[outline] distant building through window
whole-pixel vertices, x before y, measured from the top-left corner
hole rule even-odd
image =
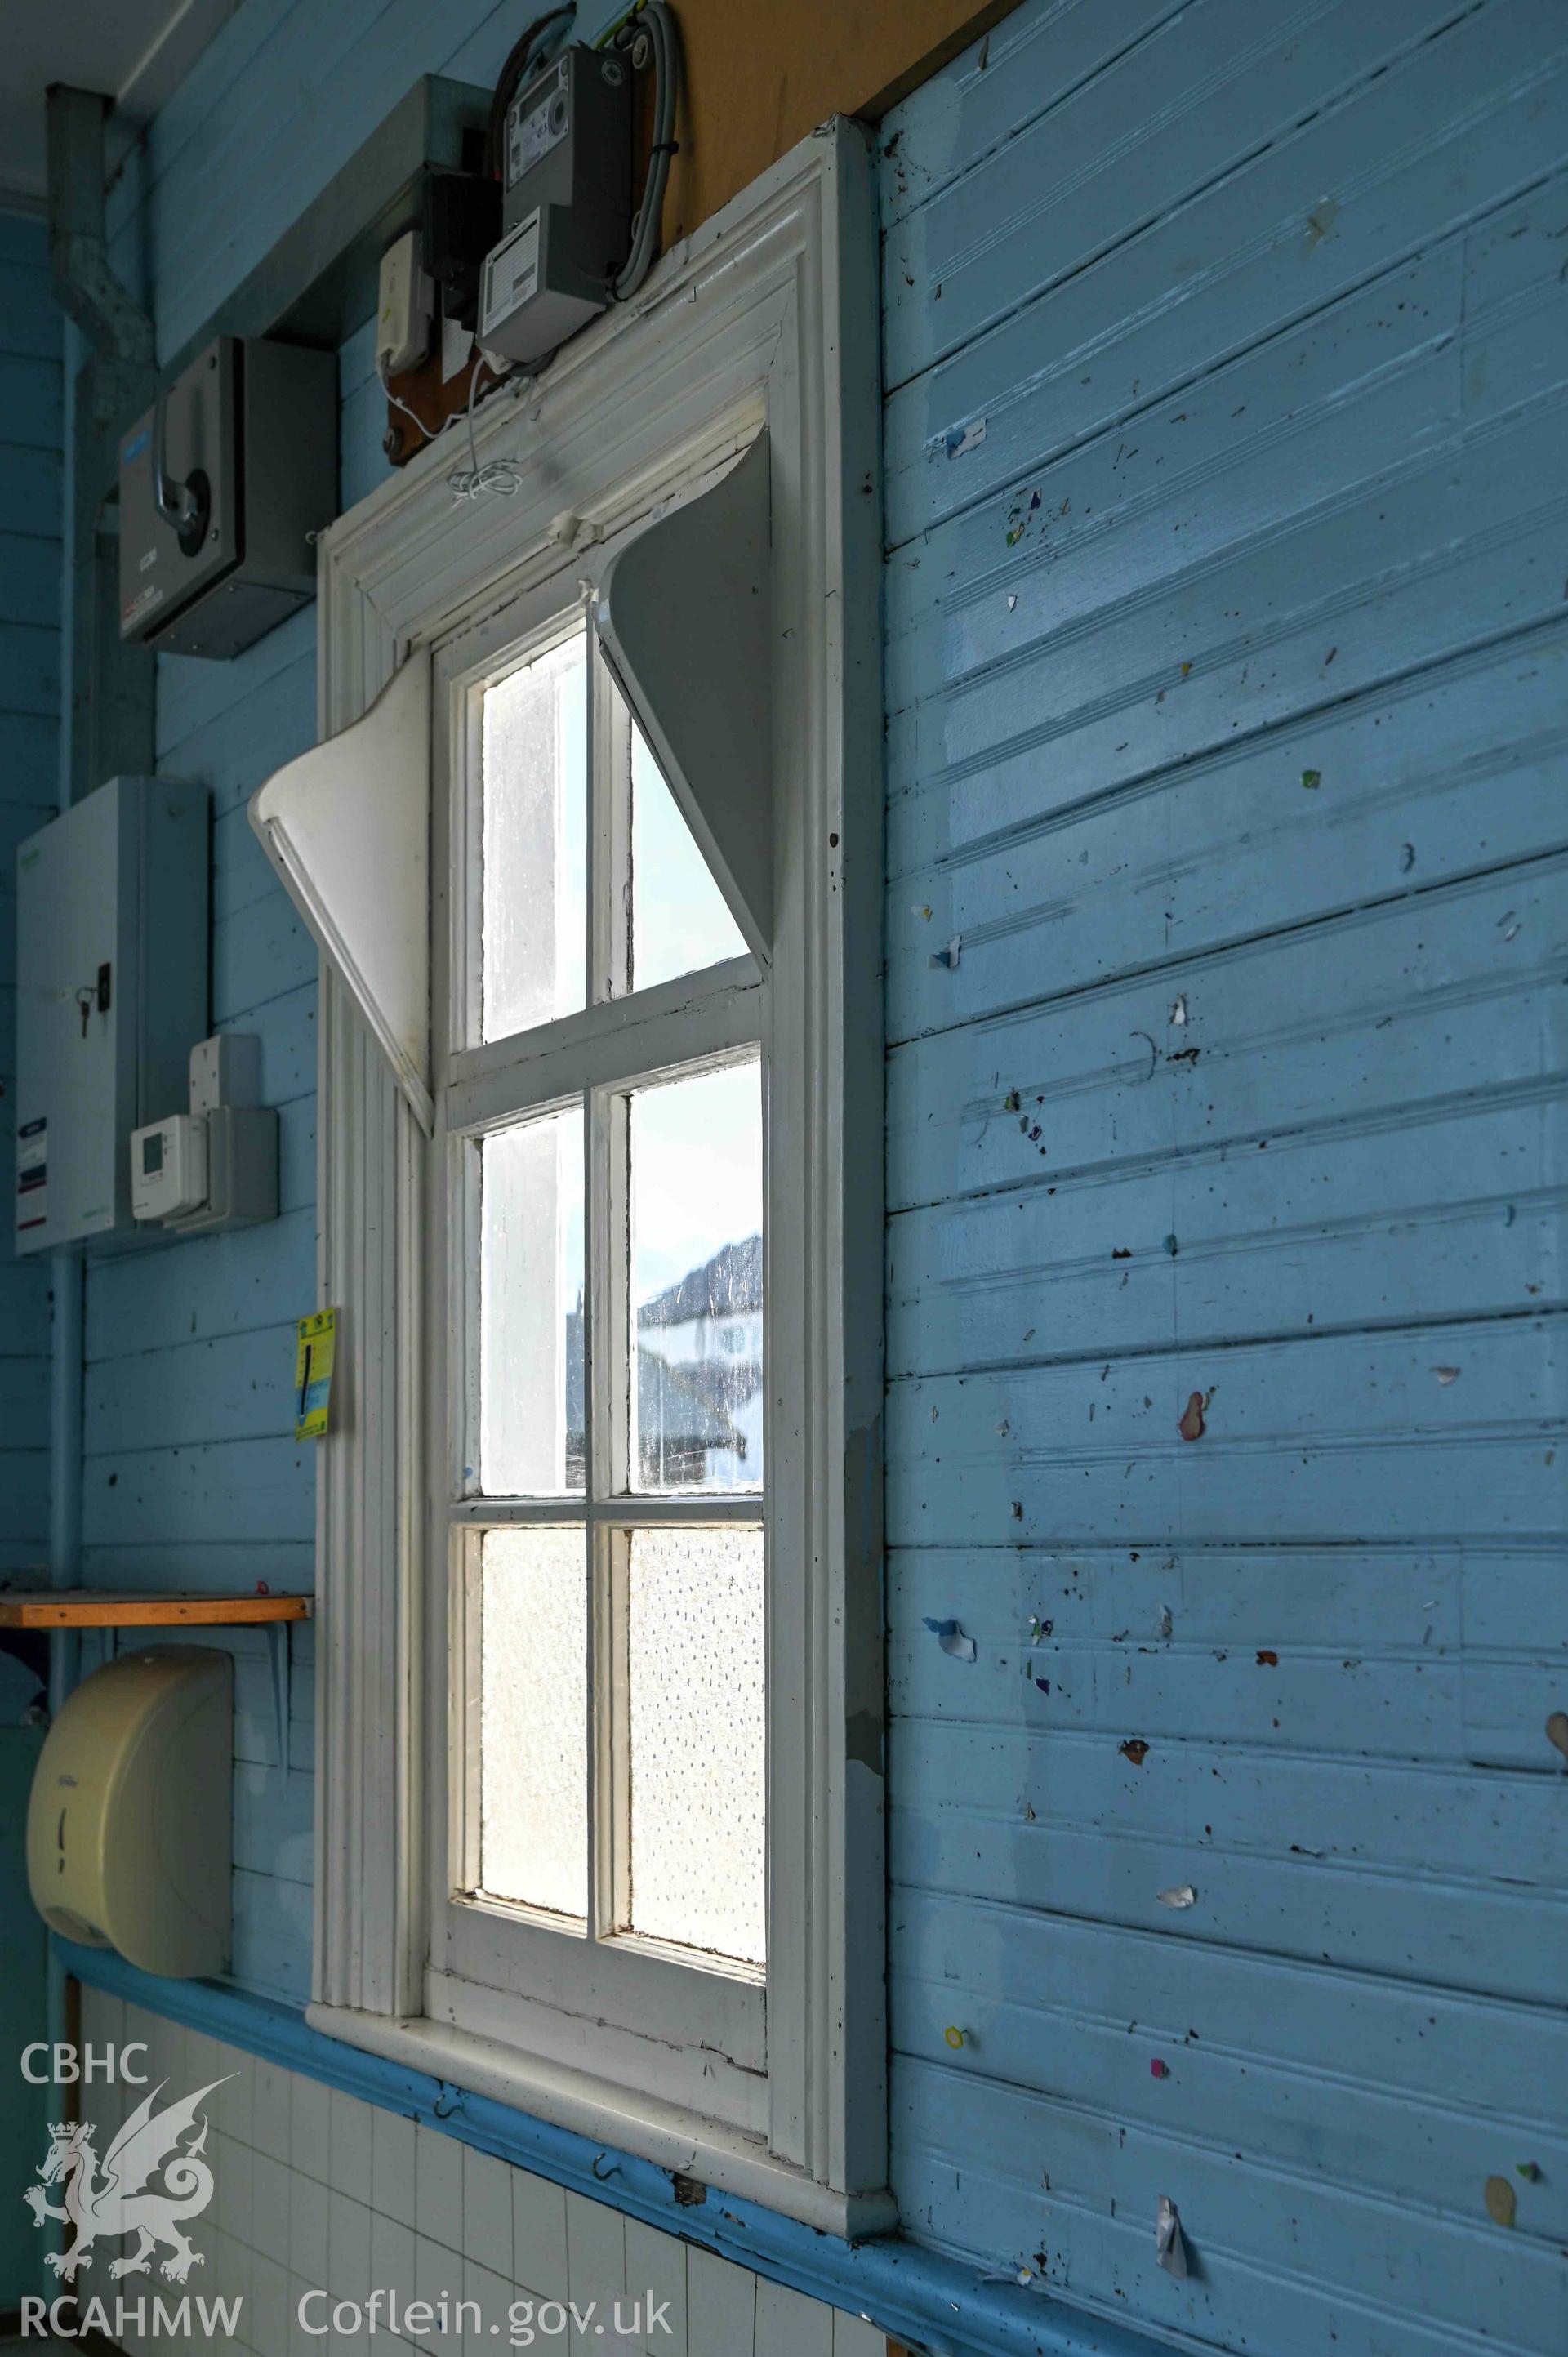
[[[640,1484],[649,1488],[757,1489],[763,1480],[763,1252],[760,1233],[729,1244],[637,1309],[637,1430]],[[568,1486],[582,1484],[585,1444],[583,1319],[580,1303],[566,1318]]]

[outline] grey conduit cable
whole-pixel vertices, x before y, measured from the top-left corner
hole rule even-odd
[[[639,47],[645,41],[650,44],[655,81],[655,103],[653,138],[641,202],[634,221],[631,250],[623,267],[611,282],[612,299],[624,302],[638,291],[649,273],[657,246],[671,156],[675,151],[674,133],[681,80],[681,52],[678,28],[665,0],[645,0],[645,5],[628,27],[622,41],[637,65]]]

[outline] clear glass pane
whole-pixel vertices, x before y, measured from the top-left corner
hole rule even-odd
[[[633,830],[633,978],[639,990],[745,953],[746,945],[640,731],[633,724],[631,765]]]
[[[580,1009],[586,1004],[587,656],[585,635],[581,631],[484,690],[482,740],[482,1039],[503,1039]]]
[[[584,1292],[584,1149],[582,1109],[579,1105],[494,1133],[479,1144],[480,1181],[478,1489],[487,1496],[549,1496],[583,1490],[585,1478]],[[465,1487],[475,1486],[471,1466]]]
[[[632,1485],[639,1490],[725,1491],[759,1488],[763,1478],[763,1336],[762,1132],[759,1064],[755,1061],[636,1092],[631,1100],[632,1314],[635,1330],[632,1377]]]
[[[760,1965],[765,1960],[766,1763],[764,1560],[762,1532],[757,1528],[685,1529],[635,1531],[630,1546],[628,1649],[631,1792],[631,1925],[636,1932]]]
[[[585,1919],[587,1895],[586,1537],[578,1528],[521,1528],[488,1531],[481,1540],[480,1888],[487,1895]]]

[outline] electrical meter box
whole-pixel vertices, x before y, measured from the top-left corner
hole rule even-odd
[[[228,659],[254,642],[316,595],[316,560],[310,535],[330,523],[336,511],[337,361],[332,352],[262,340],[219,337],[202,350],[123,439],[120,453],[120,637],[154,643],[162,651]]]
[[[611,280],[626,261],[631,234],[631,70],[626,58],[576,43],[522,90],[507,112],[503,141],[502,240],[486,261],[481,289],[479,339],[482,347],[526,364],[542,358],[609,305]]]
[[[187,1108],[189,1050],[207,1035],[209,919],[208,793],[201,786],[151,778],[113,779],[20,844],[17,857],[17,1047],[15,1239],[18,1254],[50,1251],[133,1231],[129,1141],[134,1129]]]

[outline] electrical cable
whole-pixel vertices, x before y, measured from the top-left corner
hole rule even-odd
[[[449,423],[466,422],[468,445],[469,467],[453,468],[446,477],[447,486],[458,500],[473,500],[484,496],[514,497],[522,486],[521,460],[511,458],[497,458],[479,464],[476,435],[476,399],[481,369],[494,369],[482,353],[476,361],[463,421],[455,416]],[[486,392],[487,400],[503,385],[511,387],[514,399],[521,399],[534,388],[535,373],[496,377]]]
[[[674,135],[682,71],[680,38],[675,20],[664,0],[645,0],[645,4],[623,28],[618,45],[630,49],[634,65],[641,62],[637,53],[645,40],[650,45],[655,80],[654,128],[642,198],[633,222],[631,247],[625,264],[609,283],[611,300],[624,303],[639,289],[650,268],[658,242],[671,156],[678,151]]]
[[[446,425],[432,427],[403,399],[392,390],[385,362],[378,358],[377,374],[382,392],[389,404],[400,411],[414,424],[426,442],[434,441]]]

